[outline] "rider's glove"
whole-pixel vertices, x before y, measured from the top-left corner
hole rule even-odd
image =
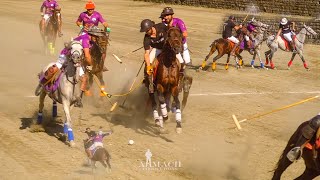
[[[106,30],[105,28],[106,32],[110,33],[111,32],[111,28],[107,27],[106,26]]]
[[[41,13],[42,18],[44,15],[44,13]]]
[[[80,29],[82,30],[83,29],[83,25],[79,25]]]
[[[152,65],[148,65],[150,66],[147,66],[147,74],[150,75],[153,73],[153,69]]]

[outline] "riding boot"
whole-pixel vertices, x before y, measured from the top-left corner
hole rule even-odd
[[[148,76],[148,80],[149,84],[148,87],[149,93],[154,93],[154,89],[153,78],[153,74],[149,75]]]
[[[290,47],[293,53],[296,53],[297,52],[295,48],[295,44],[294,41],[290,41],[289,45],[290,43]]]
[[[231,52],[231,55],[234,56],[235,56],[235,51],[236,49],[239,45],[239,43],[235,43],[235,44]]]

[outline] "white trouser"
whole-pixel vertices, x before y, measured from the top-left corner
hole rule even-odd
[[[249,39],[250,41],[249,36],[245,35],[244,37],[246,41],[249,41]]]
[[[227,39],[237,44],[239,43],[239,40],[233,36],[232,36],[228,38]]]
[[[64,54],[60,54],[58,59],[56,63],[56,65],[60,70],[62,66],[66,61],[66,56]]]
[[[101,146],[99,147],[103,147],[103,143],[101,142],[94,142],[89,148],[89,150],[94,150],[95,148]]]
[[[48,21],[51,16],[50,14],[44,14],[43,18],[45,21],[46,23]]]
[[[162,50],[156,48],[152,48],[152,50],[150,52],[149,56],[150,60],[150,64],[152,64],[154,60],[162,51]],[[184,61],[180,53],[178,54],[176,54],[176,58],[178,59],[180,63],[183,63]],[[190,63],[190,60],[189,61]]]
[[[191,59],[190,61],[190,54],[188,48],[187,42],[186,41],[183,45],[183,59],[185,63],[186,64],[190,63]]]
[[[283,34],[284,38],[288,41],[291,42],[292,40],[292,36],[291,38],[292,34],[290,31],[289,33]]]
[[[79,75],[80,77],[85,74],[84,70],[82,69],[85,67],[80,67]]]

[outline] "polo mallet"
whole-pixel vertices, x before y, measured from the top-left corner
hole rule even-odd
[[[122,56],[118,57],[117,55],[113,54],[112,54],[115,59],[120,63],[122,63],[122,61],[123,60],[119,59],[127,56],[143,48],[143,46],[130,52]]]
[[[265,113],[259,114],[249,118],[241,120],[238,120],[235,115],[232,115],[232,117],[234,121],[234,122],[239,130],[241,130],[242,129],[240,125],[240,123],[245,122],[245,121],[261,117],[262,116],[264,116],[275,112],[289,108],[306,102],[312,100],[316,99],[320,97],[318,94],[317,96],[316,96],[302,100],[298,102],[282,107]]]
[[[117,104],[117,102],[113,103],[111,101],[109,98],[112,96],[108,94],[102,90],[101,89],[100,83],[98,81],[95,75],[91,74],[93,75],[94,82],[95,81],[99,88],[101,92],[102,93],[106,94],[106,98],[112,107],[110,108],[110,112],[111,112],[116,108]]]
[[[131,85],[130,89],[128,90],[131,91],[133,87],[133,85],[134,85],[139,74],[145,62],[143,59],[143,62],[142,62],[138,72],[137,73],[135,78],[132,84]],[[125,99],[122,104],[122,105],[119,106],[123,108],[124,108],[124,105],[128,97],[128,94],[125,98]]]

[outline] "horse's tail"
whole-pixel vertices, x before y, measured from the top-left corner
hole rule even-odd
[[[274,175],[272,179],[273,180],[280,180],[281,175],[292,163],[286,156],[289,151],[290,151],[297,141],[301,134],[301,129],[309,122],[307,121],[303,123],[302,123],[293,134],[290,138],[278,161],[274,170]]]

